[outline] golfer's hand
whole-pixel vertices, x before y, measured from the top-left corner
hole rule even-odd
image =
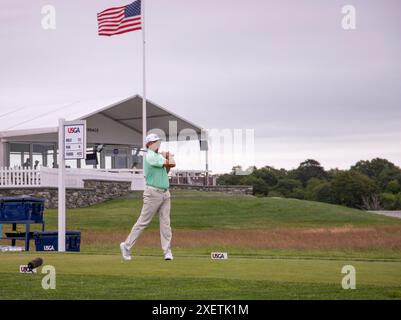
[[[162,152],[161,153],[164,158],[167,158],[168,156],[172,157],[175,155],[171,153],[172,152],[166,151],[168,152],[164,151]]]

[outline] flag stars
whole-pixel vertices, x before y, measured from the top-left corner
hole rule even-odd
[[[138,0],[126,6],[125,11],[125,17],[131,17],[141,15],[141,0]]]

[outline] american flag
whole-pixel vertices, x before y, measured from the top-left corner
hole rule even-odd
[[[103,11],[97,14],[98,26],[98,34],[101,36],[109,36],[126,33],[127,32],[139,30],[142,28],[141,11],[141,0],[137,0],[132,3],[128,5],[119,7],[110,8]]]

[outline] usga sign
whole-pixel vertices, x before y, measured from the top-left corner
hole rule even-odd
[[[28,266],[29,265],[20,265],[19,269],[20,273],[37,273],[37,270],[35,269],[31,270]]]
[[[77,121],[70,122],[64,122],[64,159],[67,160],[86,159],[86,121]]]
[[[224,259],[228,259],[228,253],[224,252],[212,252],[211,255],[211,259],[218,260]]]
[[[79,127],[68,127],[67,130],[68,133],[79,133],[81,132]]]

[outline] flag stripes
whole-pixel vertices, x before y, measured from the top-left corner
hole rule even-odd
[[[97,14],[98,28],[98,34],[101,36],[111,36],[125,33],[142,29],[141,4],[141,0],[137,0],[132,3],[128,5],[119,7],[115,7],[107,9],[102,11]]]

